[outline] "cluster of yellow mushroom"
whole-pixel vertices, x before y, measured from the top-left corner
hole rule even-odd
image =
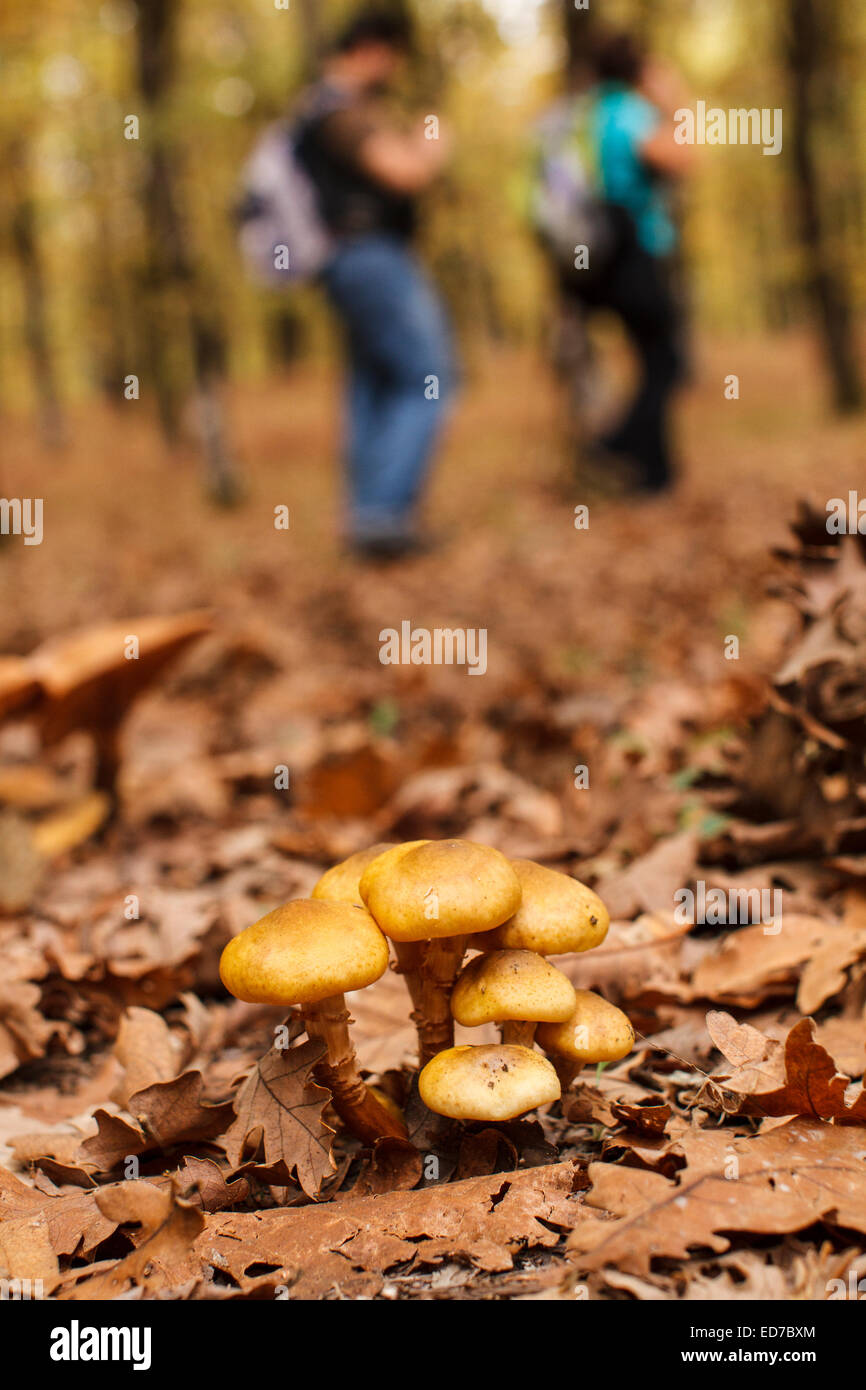
[[[322,1039],[325,1053],[316,1070],[318,1079],[331,1090],[336,1111],[351,1130],[367,1141],[406,1133],[397,1107],[362,1081],[349,1035],[344,992],[367,987],[388,969],[390,939],[411,997],[418,1036],[420,1098],[431,1111],[460,1120],[504,1121],[556,1100],[585,1064],[619,1060],[631,1051],[635,1035],[626,1016],[598,994],[574,988],[567,976],[545,957],[587,951],[604,940],[610,920],[600,897],[575,879],[527,860],[510,860],[491,847],[462,840],[418,841],[397,845],[374,845],[324,873],[309,899],[290,902],[239,934],[222,953],[221,976],[228,990],[243,1000],[299,1006],[309,1037]],[[498,1023],[502,1043],[454,1047],[454,1020],[468,1028]],[[463,965],[467,948],[480,952]]]

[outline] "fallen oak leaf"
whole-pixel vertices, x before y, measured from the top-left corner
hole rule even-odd
[[[600,880],[597,890],[608,908],[612,918],[633,918],[642,912],[672,909],[677,889],[693,880],[697,873],[698,836],[692,831],[684,831],[661,840],[646,853],[622,869],[611,872]]]
[[[157,1149],[167,1149],[182,1143],[194,1143],[210,1141],[225,1133],[235,1114],[233,1103],[207,1104],[202,1102],[203,1076],[195,1069],[167,1082],[158,1082],[139,1091],[129,1098],[129,1113],[117,1114],[100,1107],[93,1113],[98,1132],[82,1142],[77,1152],[89,1172],[92,1167],[109,1174],[123,1161]]]
[[[324,1042],[315,1040],[281,1049],[274,1047],[256,1064],[234,1101],[235,1120],[224,1133],[221,1143],[233,1168],[238,1168],[261,1147],[263,1151],[263,1163],[267,1166],[282,1162],[289,1173],[295,1171],[300,1184],[307,1196],[316,1197],[322,1184],[335,1170],[331,1142],[334,1132],[321,1118],[331,1092],[318,1084],[311,1076],[312,1068],[324,1053]],[[300,1021],[293,1020],[290,1031],[290,1042],[302,1029]]]
[[[730,1076],[714,1076],[713,1081],[742,1099],[742,1111],[749,1114],[776,1117],[798,1115],[833,1121],[837,1125],[866,1125],[866,1093],[860,1085],[849,1105],[848,1100],[853,1083],[849,1077],[840,1072],[831,1056],[814,1038],[815,1023],[812,1019],[802,1019],[791,1029],[783,1045],[750,1029],[747,1035],[727,1013],[712,1013],[707,1016],[708,1030],[720,1051],[738,1066]],[[765,1045],[758,1056],[759,1040]]]
[[[589,1165],[591,1189],[586,1195],[587,1219],[569,1236],[568,1247],[577,1268],[584,1273],[610,1266],[634,1275],[649,1275],[654,1259],[687,1259],[696,1248],[722,1253],[730,1248],[729,1233],[743,1232],[754,1235],[795,1233],[821,1220],[839,1229],[866,1231],[866,1163],[861,1136],[801,1119],[749,1138],[727,1138],[723,1131],[694,1131],[691,1138],[678,1141],[689,1161],[674,1181],[646,1169],[599,1163]]]
[[[819,1004],[846,981],[835,983],[843,969],[866,954],[866,932],[847,930],[825,919],[803,915],[785,915],[784,930],[775,933],[760,924],[727,933],[716,949],[702,958],[691,975],[692,997],[752,1007],[773,994],[792,993],[799,982],[801,992]],[[814,959],[819,960],[810,973],[808,963]]]
[[[173,1186],[168,1191],[146,1181],[132,1181],[101,1189],[95,1199],[102,1213],[118,1227],[134,1224],[142,1226],[141,1242],[111,1269],[79,1282],[69,1289],[59,1288],[56,1297],[70,1301],[114,1298],[127,1291],[128,1286],[155,1290],[165,1288],[169,1283],[165,1270],[187,1254],[204,1227],[204,1217],[196,1204],[180,1196]]]
[[[50,1288],[55,1285],[59,1272],[59,1262],[52,1245],[51,1235],[45,1215],[41,1212],[35,1215],[28,1215],[4,1221],[0,1229],[0,1277],[4,1280],[18,1280],[35,1281]],[[10,1296],[4,1290],[4,1297]]]
[[[55,1182],[77,1186],[88,1189],[96,1185],[94,1176],[99,1170],[97,1164],[83,1163],[80,1158],[81,1134],[76,1130],[65,1131],[27,1133],[11,1136],[9,1140],[9,1146],[16,1162],[23,1167],[32,1166],[38,1168]]]
[[[7,1170],[0,1168],[0,1226],[5,1229],[7,1223],[21,1217],[37,1218],[44,1215],[55,1255],[86,1258],[105,1240],[112,1235],[115,1227],[96,1206],[94,1191],[48,1196],[25,1184]]]
[[[154,1010],[133,1006],[126,1010],[120,1021],[114,1052],[124,1070],[123,1081],[115,1096],[126,1107],[131,1096],[156,1082],[167,1081],[176,1077],[178,1069],[177,1044],[164,1018]]]
[[[208,1218],[194,1250],[198,1271],[210,1265],[245,1291],[264,1286],[287,1286],[291,1298],[312,1299],[329,1297],[335,1289],[350,1297],[373,1296],[382,1289],[386,1272],[398,1266],[435,1267],[450,1260],[465,1262],[475,1269],[497,1272],[511,1270],[518,1252],[556,1248],[563,1234],[584,1218],[583,1206],[574,1198],[577,1164],[568,1161],[548,1166],[468,1179],[460,1182],[285,1210],[267,1210],[257,1213],[223,1213]],[[196,1274],[194,1266],[189,1259],[170,1272],[177,1286]]]
[[[617,1101],[611,1105],[612,1116],[626,1126],[650,1137],[659,1137],[663,1135],[672,1113],[671,1106],[660,1097],[651,1095],[633,1105]]]
[[[130,1096],[128,1108],[146,1136],[158,1147],[164,1149],[183,1142],[199,1142],[211,1140],[223,1134],[231,1123],[235,1113],[233,1103],[209,1104],[202,1101],[201,1097],[204,1081],[201,1071],[193,1070],[171,1080],[152,1084]]]
[[[819,1008],[822,1004],[842,991],[848,982],[848,968],[866,956],[866,930],[861,928],[854,931],[837,930],[814,954],[805,964],[799,983],[796,999],[797,1008],[804,1014],[810,1014]]]
[[[245,1201],[249,1197],[250,1185],[246,1178],[240,1177],[229,1183],[225,1170],[212,1159],[193,1156],[186,1156],[177,1174],[178,1187],[193,1201],[209,1212],[216,1212]]]
[[[410,1190],[417,1186],[423,1175],[424,1157],[407,1139],[384,1137],[376,1143],[369,1159],[365,1161],[357,1180],[352,1188],[341,1194],[341,1200],[355,1200],[400,1190]]]
[[[93,1118],[97,1124],[97,1133],[82,1142],[79,1151],[80,1158],[88,1165],[95,1165],[98,1170],[104,1173],[111,1173],[120,1162],[144,1153],[149,1146],[149,1141],[142,1129],[123,1116],[112,1113],[100,1107],[94,1113]]]

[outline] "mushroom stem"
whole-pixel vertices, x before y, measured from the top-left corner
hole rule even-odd
[[[501,1035],[503,1043],[523,1046],[530,1049],[533,1047],[537,1023],[530,1021],[508,1020],[501,1023]]]
[[[418,1038],[419,1065],[422,1069],[436,1055],[454,1045],[454,1031],[450,1003],[451,993],[465,954],[467,936],[455,936],[419,942],[395,942],[399,972],[405,976],[413,1006],[412,1019],[416,1026]]]
[[[425,966],[425,942],[394,942],[398,972],[404,976],[413,1006],[411,1018],[416,1028],[418,1043],[419,1066],[423,1067],[436,1053],[450,1046],[442,1019],[437,1015],[441,1012],[437,999],[431,997]]]
[[[360,1076],[356,1056],[349,1032],[349,1015],[343,994],[337,994],[306,1005],[301,1010],[308,1036],[312,1039],[321,1039],[326,1045],[325,1055],[313,1068],[317,1080],[331,1091],[334,1108],[347,1127],[358,1137],[369,1144],[382,1137],[407,1138],[406,1129],[381,1105]]]
[[[424,941],[404,942],[395,940],[393,943],[396,957],[396,972],[404,977],[413,1007],[411,1017],[418,1030],[420,1051],[420,1029],[419,1020],[422,996],[420,978],[420,974],[423,957]]]
[[[563,1095],[568,1091],[585,1064],[581,1061],[551,1052],[547,1054],[555,1069],[560,1083]]]
[[[465,954],[467,939],[466,935],[429,940],[424,951],[420,974],[421,995],[419,1012],[422,1017],[417,1022],[419,1038],[419,1064],[422,1068],[438,1053],[454,1045],[454,1021],[451,1012],[451,994]]]

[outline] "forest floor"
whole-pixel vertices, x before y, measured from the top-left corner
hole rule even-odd
[[[337,382],[314,366],[234,392],[228,407],[248,490],[242,508],[221,512],[205,502],[194,454],[166,455],[141,404],[75,409],[65,450],[44,455],[29,423],[8,423],[1,489],[8,496],[44,496],[44,544],[27,549],[11,538],[0,551],[0,651],[23,654],[74,627],[207,608],[214,626],[134,708],[125,725],[117,820],[36,873],[27,906],[0,919],[8,967],[0,998],[0,1211],[22,1236],[0,1235],[0,1272],[41,1277],[58,1297],[105,1297],[140,1284],[148,1297],[269,1297],[285,1285],[293,1296],[508,1297],[826,1297],[827,1281],[857,1267],[866,1211],[856,1095],[841,1100],[827,1051],[853,1083],[866,1063],[859,969],[866,954],[864,907],[856,885],[825,898],[814,865],[786,879],[795,914],[781,941],[746,926],[739,955],[718,933],[683,933],[671,916],[673,890],[697,880],[703,845],[723,827],[727,752],[765,709],[766,683],[800,633],[798,616],[771,588],[800,498],[823,508],[861,480],[860,423],[829,415],[821,373],[805,340],[704,342],[678,418],[683,481],[670,499],[616,500],[584,486],[565,455],[559,389],[531,355],[488,355],[472,369],[430,492],[429,518],[445,535],[440,550],[395,567],[359,566],[338,545]],[[459,835],[569,871],[600,890],[615,920],[606,947],[568,967],[573,980],[622,1004],[639,1029],[635,1053],[582,1086],[545,1120],[442,1139],[437,1183],[406,1145],[359,1160],[342,1138],[331,1169],[325,1128],[277,1167],[264,1117],[264,1153],[245,1152],[234,1084],[270,1046],[274,1013],[228,1002],[215,970],[223,943],[278,902],[308,893],[325,866],[373,841]],[[30,826],[88,788],[88,743],[77,735],[46,753],[27,723],[0,727],[0,795],[8,825]],[[402,1100],[413,1039],[402,982],[391,974],[352,1003],[360,1061]],[[381,665],[379,632],[408,620],[415,626],[486,629],[488,671]],[[826,1102],[801,1104],[793,1071],[830,1065]],[[130,1155],[159,1197],[116,1180]],[[741,1179],[732,1217],[723,1169],[732,1160]],[[831,1204],[819,1194],[830,1157],[839,1176]],[[12,774],[21,768],[43,769],[42,793]],[[724,883],[775,883],[730,866]],[[728,373],[740,375],[740,400],[724,399]],[[828,963],[818,984],[806,967],[822,951]],[[589,504],[589,528],[575,529],[574,507]],[[289,768],[289,791],[274,790],[275,768]],[[288,531],[273,527],[278,505],[291,511]],[[574,786],[577,765],[589,769],[589,788]],[[664,1217],[675,1194],[681,1220]]]

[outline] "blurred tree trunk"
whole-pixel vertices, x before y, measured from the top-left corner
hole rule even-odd
[[[221,398],[225,346],[222,330],[212,307],[204,310],[206,291],[197,272],[180,210],[176,187],[177,172],[167,123],[166,106],[176,67],[176,28],[179,15],[179,0],[151,0],[139,10],[137,58],[139,87],[144,103],[143,132],[146,155],[143,197],[147,242],[143,289],[147,347],[164,435],[173,443],[180,432],[180,414],[187,392],[178,361],[178,334],[190,343],[194,395],[205,462],[207,490],[215,500],[228,505],[237,499],[238,485],[226,435]]]
[[[850,412],[863,406],[863,390],[858,367],[856,343],[852,329],[849,294],[842,268],[838,264],[828,236],[828,221],[815,142],[818,119],[821,108],[821,89],[834,88],[838,71],[838,49],[834,43],[833,6],[823,0],[819,11],[817,0],[785,0],[785,21],[783,53],[788,76],[793,120],[791,147],[793,177],[801,244],[806,264],[806,284],[816,312],[837,409]]]
[[[24,334],[31,363],[41,431],[47,446],[53,450],[62,446],[65,432],[60,407],[47,316],[44,278],[39,246],[28,149],[24,140],[17,138],[7,144],[4,161],[11,201],[11,242],[22,284],[24,305]]]
[[[576,9],[574,0],[557,0],[566,44],[566,66],[565,79],[567,88],[578,84],[586,69],[586,53],[587,41],[597,23],[596,11],[591,4],[585,9]]]
[[[95,209],[97,256],[90,259],[88,291],[88,321],[92,327],[94,371],[100,391],[111,406],[119,409],[123,403],[124,379],[135,356],[129,330],[130,306],[125,290],[126,284],[119,261],[116,242],[111,224],[109,200],[100,198]]]
[[[324,52],[325,38],[322,20],[322,12],[325,7],[324,0],[297,0],[305,50],[305,66],[309,74],[317,70]]]
[[[566,475],[570,483],[576,458],[580,456],[589,436],[593,397],[599,385],[585,313],[575,298],[568,295],[558,286],[547,337],[549,361],[564,388],[564,425],[565,443],[568,455]],[[586,9],[577,9],[573,0],[556,0],[561,28],[565,38],[566,59],[562,85],[564,92],[577,92],[592,78],[588,62],[588,43],[599,21],[591,2]]]

